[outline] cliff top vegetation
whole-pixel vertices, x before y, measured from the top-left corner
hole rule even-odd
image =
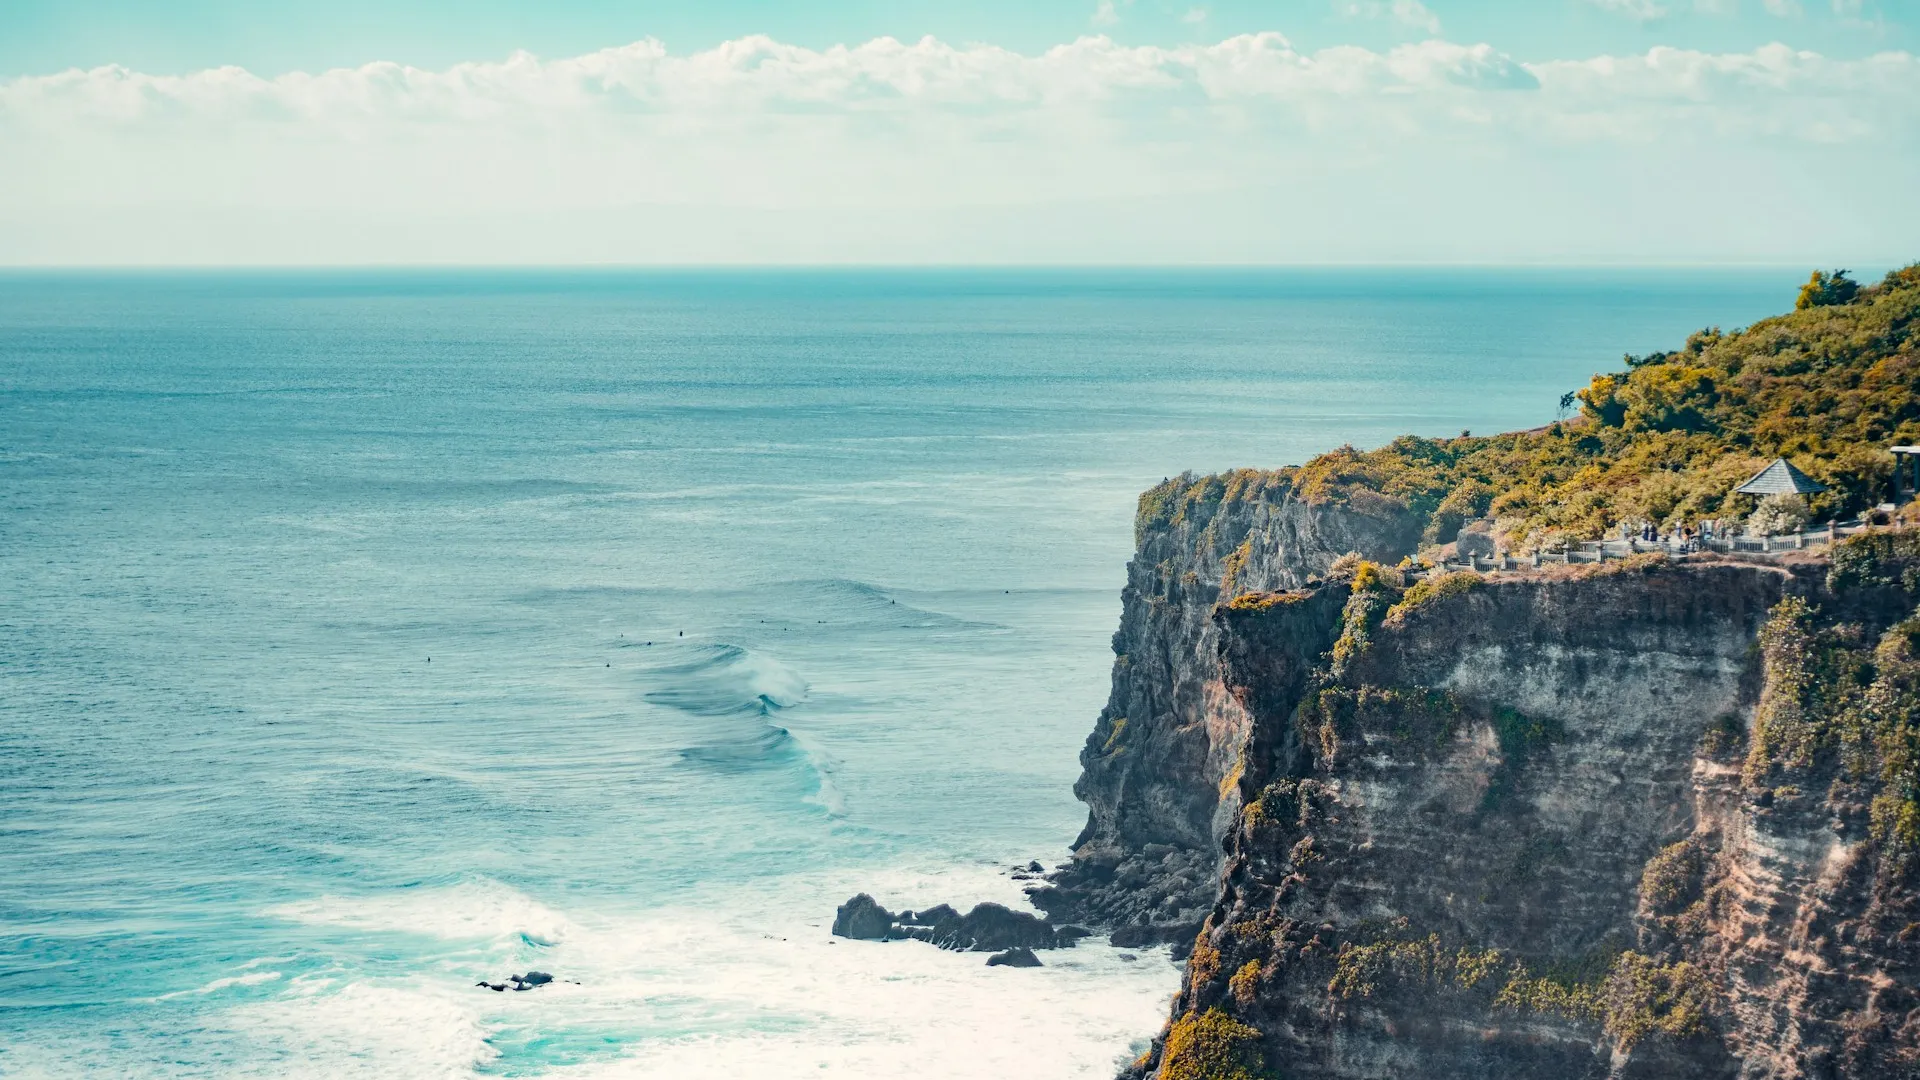
[[[1624,358],[1624,370],[1600,374],[1561,402],[1578,415],[1535,429],[1492,436],[1431,439],[1406,435],[1372,451],[1343,446],[1294,469],[1169,481],[1142,496],[1140,527],[1180,520],[1194,503],[1254,496],[1285,487],[1314,504],[1339,503],[1369,515],[1412,513],[1426,517],[1429,542],[1450,542],[1465,521],[1491,516],[1497,537],[1521,551],[1610,534],[1622,522],[1650,521],[1668,528],[1704,517],[1743,518],[1753,505],[1732,490],[1775,456],[1788,458],[1829,489],[1810,500],[1815,519],[1855,514],[1888,498],[1895,466],[1888,445],[1920,441],[1920,263],[1892,272],[1876,285],[1858,285],[1843,271],[1816,274],[1801,291],[1795,310],[1728,333],[1712,327],[1695,333],[1678,350]]]

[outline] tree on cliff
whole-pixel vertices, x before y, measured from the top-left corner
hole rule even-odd
[[[1849,271],[1840,269],[1833,271],[1830,275],[1817,270],[1813,272],[1807,284],[1802,287],[1796,302],[1796,310],[1802,310],[1817,307],[1852,303],[1859,293],[1860,286],[1848,276]]]
[[[1855,513],[1886,499],[1894,465],[1885,447],[1896,442],[1920,442],[1920,263],[1889,273],[1881,283],[1862,287],[1842,271],[1814,273],[1794,311],[1725,333],[1715,327],[1695,333],[1677,350],[1625,358],[1624,370],[1598,374],[1562,405],[1578,402],[1580,415],[1533,430],[1479,438],[1430,439],[1407,435],[1370,452],[1346,447],[1322,455],[1288,475],[1294,490],[1310,502],[1338,501],[1370,513],[1407,512],[1436,519],[1434,537],[1458,527],[1451,514],[1438,522],[1443,507],[1467,506],[1494,519],[1494,530],[1507,546],[1526,551],[1546,536],[1594,539],[1614,533],[1621,521],[1651,521],[1668,528],[1707,517],[1743,518],[1750,508],[1732,489],[1769,459],[1787,456],[1830,490],[1810,500],[1816,518]]]

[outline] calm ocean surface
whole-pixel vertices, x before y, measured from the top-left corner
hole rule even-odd
[[[1256,271],[0,274],[0,1076],[1104,1077],[1158,1027],[1179,975],[1164,955],[1086,945],[1019,972],[915,943],[831,942],[833,905],[862,889],[894,907],[1018,898],[1009,863],[1063,858],[1085,815],[1070,793],[1079,747],[1103,701],[1136,492],[1179,470],[1293,463],[1337,443],[1530,426],[1554,418],[1558,396],[1627,353],[1675,346],[1700,325],[1736,326],[1788,306],[1803,272]],[[473,986],[532,966],[569,981],[522,995]]]

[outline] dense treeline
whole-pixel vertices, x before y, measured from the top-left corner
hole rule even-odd
[[[1434,439],[1404,436],[1372,452],[1343,447],[1312,460],[1293,475],[1294,489],[1311,502],[1348,502],[1361,511],[1409,508],[1432,517],[1428,539],[1446,543],[1466,520],[1490,516],[1503,543],[1521,551],[1610,534],[1623,522],[1646,521],[1671,528],[1706,517],[1743,518],[1754,506],[1750,498],[1731,494],[1738,484],[1775,457],[1785,457],[1830,489],[1810,500],[1815,519],[1855,514],[1891,497],[1894,462],[1886,447],[1920,437],[1920,263],[1891,273],[1878,285],[1860,286],[1841,271],[1815,274],[1800,294],[1796,310],[1730,333],[1698,331],[1678,350],[1625,359],[1625,370],[1598,375],[1562,403],[1579,415],[1538,429],[1495,436]]]

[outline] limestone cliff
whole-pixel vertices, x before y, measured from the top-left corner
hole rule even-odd
[[[1421,524],[1401,503],[1377,498],[1357,506],[1309,506],[1292,490],[1293,471],[1244,471],[1216,476],[1175,478],[1143,494],[1117,634],[1111,696],[1081,754],[1083,773],[1074,790],[1091,811],[1071,865],[1033,900],[1057,919],[1109,928],[1120,944],[1174,941],[1184,948],[1215,901],[1221,839],[1238,809],[1238,787],[1228,781],[1249,730],[1249,715],[1221,681],[1219,627],[1211,613],[1223,596],[1241,591],[1297,588],[1324,575],[1336,558],[1351,550],[1391,561],[1414,549]]]
[[[1258,511],[1233,516],[1254,554],[1204,587],[1178,579],[1227,562],[1200,521],[1145,532],[1131,582],[1113,698],[1088,749],[1082,789],[1094,811],[1080,859],[1059,885],[1133,916],[1115,892],[1160,844],[1192,853],[1223,823],[1218,882],[1167,1030],[1130,1074],[1181,1080],[1264,1077],[1887,1077],[1920,1075],[1920,920],[1912,884],[1920,843],[1920,620],[1920,545],[1912,534],[1863,538],[1828,563],[1760,564],[1704,559],[1410,581],[1351,559],[1330,575],[1335,536],[1359,536],[1384,555],[1406,534],[1356,528],[1351,510],[1332,512],[1323,528],[1284,491]],[[1187,899],[1161,878],[1133,874],[1162,919]],[[1119,867],[1102,894],[1088,887],[1096,857]],[[1108,740],[1140,750],[1139,760],[1111,762]],[[1160,648],[1150,672],[1132,673],[1142,646]],[[1293,541],[1262,548],[1278,522]],[[1153,721],[1127,745],[1135,711]],[[1172,548],[1212,554],[1172,564]]]

